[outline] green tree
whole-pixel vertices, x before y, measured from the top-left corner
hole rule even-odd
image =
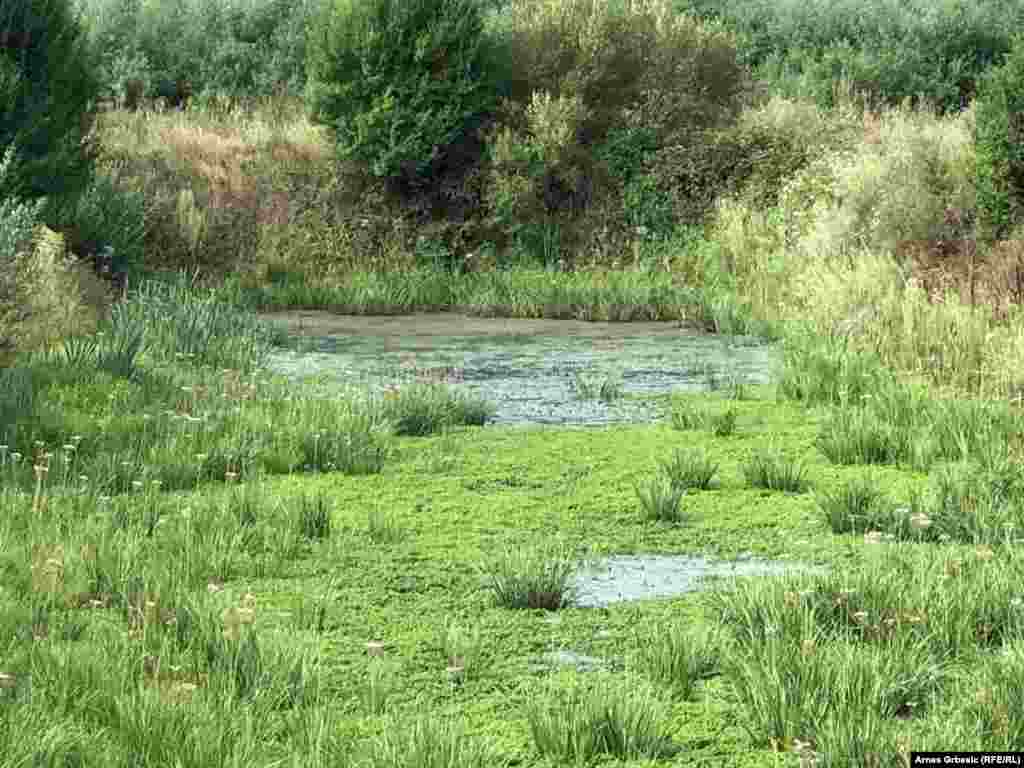
[[[497,106],[501,79],[493,75],[497,50],[485,32],[478,0],[336,0],[325,7],[321,21],[309,41],[307,100],[312,120],[328,127],[335,136],[340,159],[356,162],[379,178],[399,178],[413,183],[429,179],[431,166],[472,126],[475,119]]]
[[[1001,66],[994,68],[983,78],[976,105],[976,183],[979,227],[981,238],[989,242],[1003,238],[1021,218],[1024,211],[1024,36],[1018,36],[1012,49]]]
[[[80,17],[72,15],[68,0],[0,0],[0,146],[15,145],[19,161],[5,182],[4,195],[27,200],[47,199],[44,220],[51,225],[66,205],[73,205],[92,180],[99,148],[90,136],[100,91],[95,61],[84,35]]]

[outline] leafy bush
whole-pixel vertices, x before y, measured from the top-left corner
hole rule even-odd
[[[1016,38],[1014,47],[1002,65],[991,70],[982,81],[976,110],[977,196],[979,222],[983,237],[987,239],[1001,239],[1022,216],[1024,209],[1024,84],[1024,36]]]
[[[774,203],[780,182],[804,166],[807,160],[802,150],[784,135],[770,131],[760,126],[731,126],[706,133],[703,140],[664,148],[652,155],[649,161],[652,177],[657,180],[658,188],[666,191],[672,202],[672,220],[692,224],[702,223],[720,195],[740,192],[750,186],[761,204],[766,206]]]
[[[91,180],[98,150],[94,141],[89,139],[94,115],[91,104],[99,98],[100,86],[95,71],[95,61],[85,41],[79,19],[72,16],[68,0],[0,0],[0,31],[3,43],[0,47],[0,148],[14,144],[21,160],[15,168],[8,168],[7,193],[25,200],[47,198],[42,219],[51,226],[64,205],[73,202]]]
[[[508,59],[514,63],[509,96],[489,142],[489,182],[486,203],[494,222],[513,232],[537,217],[557,219],[561,227],[560,248],[569,254],[580,247],[597,218],[608,220],[600,202],[615,193],[625,197],[630,211],[644,214],[632,223],[657,231],[667,230],[670,209],[660,177],[657,184],[640,174],[660,164],[652,158],[660,146],[697,141],[704,130],[732,121],[748,87],[730,37],[715,28],[706,28],[688,16],[678,16],[665,0],[655,0],[626,10],[617,3],[543,4],[514,0],[492,25],[506,41]]]
[[[181,104],[186,82],[197,96],[212,93],[241,99],[282,90],[299,95],[305,82],[306,27],[316,0],[256,0],[226,7],[223,3],[202,0],[146,6],[137,0],[77,0],[88,20],[88,39],[101,61],[100,70],[109,100],[137,102],[137,98],[126,99],[132,88],[142,86],[140,94],[152,99],[162,95],[171,103]]]
[[[105,302],[104,289],[94,277],[66,257],[63,237],[39,223],[46,202],[43,198],[31,204],[5,194],[0,200],[0,366],[8,364],[17,353],[45,347],[57,338],[74,331],[89,331],[99,320],[99,309]],[[7,177],[17,155],[10,145],[0,165],[0,184],[7,189]]]
[[[97,57],[100,80],[103,85],[103,98],[116,102],[123,99],[128,81],[141,77],[145,85],[150,80],[149,59],[141,49],[137,35],[137,25],[140,6],[139,0],[76,0],[83,13],[83,24],[88,42]]]
[[[394,0],[340,0],[325,8],[309,48],[307,95],[312,120],[328,127],[335,134],[339,157],[367,166],[374,176],[416,183],[426,176],[432,164],[465,133],[472,119],[496,106],[496,84],[488,73],[492,52],[476,0],[411,0],[399,3]]]
[[[97,269],[109,269],[111,279],[128,274],[138,275],[143,266],[146,223],[145,216],[145,198],[142,192],[129,189],[119,183],[117,172],[111,174],[99,173],[65,216],[70,247],[80,258],[93,257],[107,249],[110,263],[104,264],[98,258],[95,264]]]
[[[930,2],[891,3],[856,0],[813,2],[738,3],[727,0],[688,0],[687,5],[702,18],[720,19],[742,40],[740,61],[769,83],[774,92],[793,97],[811,97],[824,109],[835,105],[833,82],[843,74],[878,101],[893,104],[923,96],[945,112],[961,109],[970,102],[978,78],[1010,48],[1011,35],[1024,21],[1019,7],[986,0],[951,0],[940,5]]]
[[[0,201],[0,330],[0,365],[5,363],[4,353],[11,354],[16,344],[15,330],[23,312],[19,307],[22,303],[24,286],[23,277],[20,273],[20,258],[26,245],[30,242],[45,202],[41,200],[28,204],[6,194]],[[9,146],[0,165],[0,182],[6,187],[6,178],[15,160],[14,146]]]

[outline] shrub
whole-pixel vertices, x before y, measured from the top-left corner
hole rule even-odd
[[[726,0],[687,0],[700,16],[720,18],[743,39],[741,63],[749,65],[774,93],[813,98],[825,109],[834,106],[833,82],[845,72],[858,89],[890,104],[923,96],[945,112],[961,109],[969,103],[977,78],[1008,50],[1011,32],[1021,24],[1021,8],[997,2],[957,0],[939,5],[927,2],[891,3],[841,0],[827,3],[737,3]]]
[[[615,3],[543,4],[513,0],[494,25],[507,42],[508,59],[515,63],[501,122],[492,129],[489,159],[490,186],[486,203],[495,221],[513,231],[524,222],[543,215],[573,222],[573,226],[563,227],[561,246],[568,252],[579,246],[592,226],[583,212],[598,209],[602,196],[621,191],[612,175],[621,176],[632,198],[631,206],[652,204],[658,215],[635,224],[663,229],[664,189],[636,177],[638,171],[657,168],[660,162],[649,159],[659,148],[674,143],[695,141],[704,130],[731,121],[747,85],[730,37],[716,28],[706,28],[687,16],[678,16],[664,0],[636,4],[628,12]]]
[[[375,176],[415,183],[421,181],[438,158],[462,136],[472,119],[496,106],[496,84],[488,73],[492,53],[476,0],[411,0],[401,3],[390,0],[338,0],[325,8],[318,31],[309,42],[307,97],[312,121],[327,126],[336,138],[339,157],[367,166]]]
[[[801,168],[807,162],[801,151],[789,138],[774,133],[760,126],[729,126],[706,132],[700,141],[692,140],[663,149],[650,156],[651,177],[656,180],[658,189],[671,190],[673,220],[689,224],[701,224],[712,209],[716,199],[726,194],[738,194],[748,188],[758,202],[767,206],[776,202],[778,187],[781,181]]]
[[[23,297],[24,279],[21,273],[21,255],[31,239],[46,201],[40,200],[33,204],[27,204],[7,195],[0,199],[0,327],[3,331],[0,335],[0,366],[5,362],[4,353],[9,355],[15,347],[17,326],[24,318]],[[0,182],[4,182],[15,159],[14,146],[9,146],[0,165]]]
[[[95,330],[108,299],[103,287],[94,276],[66,257],[64,238],[38,222],[46,200],[29,203],[6,196],[0,199],[0,329],[0,366],[8,364],[15,354],[44,348],[57,339],[71,332]],[[8,173],[15,157],[13,147],[9,147],[0,166],[0,180],[5,186]]]
[[[92,178],[98,149],[89,136],[100,91],[94,60],[83,36],[79,18],[73,17],[68,0],[0,0],[0,148],[14,144],[21,159],[16,168],[10,169],[6,187],[9,195],[27,200],[46,198],[42,219],[52,227],[64,204],[75,201]]]
[[[979,92],[976,109],[977,199],[979,223],[982,237],[989,240],[1001,239],[1021,217],[1024,206],[1024,86],[1024,37],[1018,37],[1013,48],[1002,65],[989,71],[983,79]]]
[[[141,78],[147,84],[151,76],[149,58],[140,48],[140,41],[136,34],[137,17],[139,9],[137,0],[79,0],[79,5],[83,9],[85,33],[89,44],[97,56],[99,78],[104,87],[104,100],[117,102],[126,97],[130,79]]]

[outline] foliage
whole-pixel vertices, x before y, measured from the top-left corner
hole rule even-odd
[[[780,94],[811,97],[822,107],[834,106],[833,82],[843,75],[854,82],[858,91],[866,91],[875,103],[899,104],[904,100],[923,97],[944,112],[963,109],[973,97],[977,80],[1010,49],[1013,32],[1024,22],[1019,7],[989,0],[950,0],[939,5],[922,0],[906,3],[853,0],[822,2],[800,2],[793,0],[773,3],[729,2],[722,0],[688,0],[684,4],[702,18],[715,18],[726,24],[740,38],[741,63],[750,66]]]
[[[545,694],[531,700],[527,713],[531,736],[538,751],[561,764],[587,765],[606,755],[623,760],[670,758],[680,751],[680,747],[672,742],[664,725],[664,707],[647,686],[622,686],[606,675],[590,678],[574,675],[548,679]]]
[[[86,44],[79,18],[73,15],[67,0],[0,0],[0,146],[15,145],[21,161],[9,170],[5,188],[7,194],[25,199],[47,198],[43,219],[51,226],[64,205],[75,200],[92,178],[97,152],[96,144],[89,138],[99,89],[94,60]]]
[[[0,330],[0,364],[8,364],[16,353],[42,348],[66,334],[94,329],[106,298],[103,286],[87,271],[66,257],[63,237],[40,223],[46,200],[41,199],[31,203],[21,201],[11,195],[0,196]],[[0,185],[7,189],[7,177],[16,157],[13,146],[9,146],[0,165]]]
[[[0,201],[0,330],[0,353],[10,354],[16,346],[18,325],[23,316],[23,310],[18,309],[23,300],[24,282],[21,260],[23,250],[30,241],[45,202],[40,200],[31,205],[5,195]],[[14,146],[9,146],[0,165],[0,182],[6,186],[6,178],[15,159]],[[4,358],[0,357],[0,363],[4,362]]]
[[[1002,65],[990,71],[984,79],[980,89],[976,113],[977,189],[979,223],[985,239],[1001,239],[1022,217],[1024,210],[1024,84],[1024,36],[1016,38],[1014,47]]]
[[[328,127],[335,136],[339,157],[365,165],[376,177],[398,178],[415,186],[469,128],[472,120],[496,105],[495,83],[488,72],[492,54],[476,0],[415,0],[411,2],[339,0],[324,9],[316,34],[310,41],[307,92],[311,120]]]
[[[214,94],[239,99],[284,91],[291,95],[300,94],[305,82],[306,27],[317,0],[290,2],[283,0],[253,0],[227,5],[211,0],[181,0],[171,3],[148,4],[135,0],[77,0],[88,22],[88,41],[99,57],[101,78],[106,87],[106,99],[136,103],[135,98],[127,98],[133,88],[152,100],[162,95],[171,104],[182,106],[188,95]]]
[[[79,256],[92,255],[106,248],[110,256],[109,268],[112,275],[137,274],[142,267],[144,259],[145,215],[145,196],[141,191],[129,189],[119,183],[118,171],[98,175],[67,213],[68,230],[74,239],[74,245],[80,247]]]
[[[634,225],[666,232],[669,208],[662,188],[638,174],[648,166],[643,163],[662,145],[696,141],[701,131],[732,120],[747,85],[729,36],[716,28],[706,28],[688,17],[677,17],[663,0],[652,0],[626,8],[620,3],[543,4],[513,2],[494,24],[507,42],[508,58],[516,64],[500,122],[492,129],[489,144],[489,186],[486,203],[493,221],[514,235],[529,221],[544,217],[560,224],[559,249],[566,253],[578,252],[594,223],[585,212],[599,210],[601,201],[618,192],[632,211],[652,211],[638,218]]]
[[[652,154],[648,162],[650,177],[671,201],[671,220],[695,225],[703,222],[719,196],[750,189],[759,205],[766,206],[774,202],[781,182],[806,164],[807,158],[805,151],[785,135],[761,126],[738,126],[731,126],[706,133],[702,141],[666,147]]]

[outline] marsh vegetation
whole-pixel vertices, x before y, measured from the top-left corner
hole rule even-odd
[[[643,129],[661,102],[643,99],[586,152],[551,153],[569,141],[563,123],[612,69],[577,67],[548,100],[527,98],[477,161],[487,173],[480,221],[339,161],[329,133],[305,112],[295,62],[240,39],[216,48],[212,7],[186,19],[149,9],[132,57],[103,60],[111,84],[193,63],[194,93],[184,110],[166,110],[146,96],[97,115],[98,175],[74,207],[30,211],[3,187],[0,303],[0,765],[469,767],[578,765],[905,766],[910,750],[1024,750],[1024,417],[1021,223],[982,173],[999,78],[981,70],[1020,67],[1019,20],[980,0],[926,18],[882,4],[837,4],[825,24],[805,2],[767,27],[756,12],[704,1],[678,30],[692,59],[665,54],[647,85],[685,71],[689,88],[724,67],[736,89],[728,108],[657,143]],[[723,378],[705,391],[649,395],[666,413],[662,420],[581,430],[493,426],[494,405],[424,372],[382,391],[354,385],[324,393],[269,371],[267,361],[290,337],[260,314],[289,308],[367,315],[452,311],[482,317],[675,322],[692,331],[753,335],[780,343],[779,366],[770,385]],[[587,563],[615,553],[703,553],[729,559],[743,552],[816,563],[829,571],[736,579],[674,598],[586,607],[574,603],[573,575]],[[539,84],[546,84],[543,55],[571,47],[581,17],[553,12],[498,22]],[[588,173],[602,157],[589,206],[541,206],[536,163]],[[126,281],[117,292],[61,257],[93,240],[113,248]],[[561,648],[609,660],[600,671],[536,671],[530,661]],[[574,396],[604,402],[626,397],[615,375],[577,378]],[[284,42],[301,33],[305,4],[271,5]],[[91,44],[117,49],[125,28],[91,13]],[[906,56],[895,58],[872,26],[850,24],[868,16],[905,36]],[[249,98],[226,93],[231,73],[248,72]],[[772,36],[801,40],[787,60]],[[966,38],[982,53],[966,58],[954,46]],[[241,37],[259,39],[264,24],[252,22]],[[635,34],[669,34],[653,22]],[[463,176],[447,186],[477,189]]]

